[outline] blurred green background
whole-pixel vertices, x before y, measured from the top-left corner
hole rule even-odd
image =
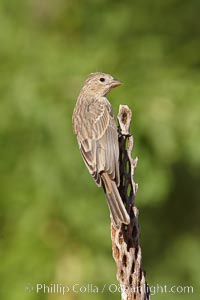
[[[0,172],[0,253],[1,257],[0,272],[0,298],[5,300],[42,299],[54,300],[69,299],[77,300],[92,299],[120,299],[120,294],[109,292],[107,286],[104,293],[70,293],[63,295],[31,291],[31,285],[58,283],[70,286],[77,283],[81,285],[93,284],[100,288],[105,284],[116,283],[116,267],[111,254],[109,215],[103,191],[96,187],[81,159],[76,140],[72,131],[71,118],[76,99],[85,78],[90,72],[99,71],[107,72],[123,81],[124,85],[108,95],[116,115],[120,104],[128,104],[133,111],[132,131],[135,139],[134,157],[138,155],[139,161],[134,180],[140,184],[136,202],[140,211],[141,241],[143,252],[143,267],[147,272],[148,285],[186,285],[194,287],[194,293],[156,294],[152,299],[200,299],[200,242],[199,238],[200,216],[200,39],[200,2],[196,0],[141,1],[69,0],[0,0]]]

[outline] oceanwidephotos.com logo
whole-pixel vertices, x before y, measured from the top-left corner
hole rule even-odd
[[[88,294],[105,293],[103,292],[116,293],[122,293],[124,290],[131,289],[132,292],[136,292],[149,294],[153,295],[161,293],[161,294],[165,293],[180,294],[194,294],[194,287],[190,286],[172,285],[173,286],[165,285],[158,285],[160,284],[150,286],[146,285],[137,287],[133,287],[121,286],[117,284],[113,283],[106,283],[100,286],[96,285],[97,284],[89,283],[85,284],[75,283],[71,285],[66,285],[59,283],[54,283],[48,284],[42,283],[32,284],[28,283],[25,287],[25,293],[50,294],[59,294],[64,295],[70,293],[83,294],[87,293]]]

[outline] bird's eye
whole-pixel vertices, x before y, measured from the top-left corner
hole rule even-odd
[[[105,77],[104,79],[103,77],[99,79],[101,82],[105,82]]]

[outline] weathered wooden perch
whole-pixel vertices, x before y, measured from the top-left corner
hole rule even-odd
[[[133,177],[135,168],[137,164],[137,158],[133,160],[131,156],[133,145],[133,137],[130,132],[130,126],[132,115],[132,113],[128,106],[120,105],[118,114],[119,130],[119,141],[120,157],[119,161],[120,171],[120,182],[119,191],[122,199],[127,209],[131,222],[127,227],[124,223],[120,229],[115,229],[112,223],[112,218],[111,221],[111,232],[113,256],[117,266],[117,276],[121,289],[121,300],[150,300],[150,293],[145,279],[145,275],[142,269],[141,262],[142,264],[142,253],[139,241],[139,237],[140,233],[138,221],[138,210],[135,204],[135,197],[138,186],[134,181]]]

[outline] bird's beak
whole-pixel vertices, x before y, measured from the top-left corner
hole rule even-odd
[[[122,83],[122,82],[114,78],[113,79],[111,83],[111,87],[116,87],[121,85]]]

